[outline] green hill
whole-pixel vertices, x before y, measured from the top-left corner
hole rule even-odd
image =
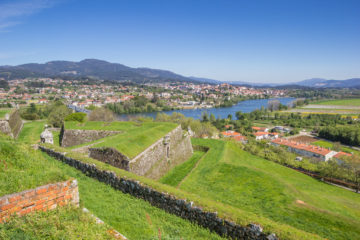
[[[193,139],[193,144],[205,146],[211,148],[198,163],[197,167],[192,170],[182,181],[178,188],[185,191],[193,193],[201,197],[219,202],[266,218],[273,221],[291,226],[330,239],[357,239],[360,234],[360,196],[352,192],[320,182],[312,178],[285,167],[250,154],[240,149],[236,143],[216,140]],[[170,174],[174,177],[178,175],[184,176],[181,164],[178,172],[174,169]],[[164,176],[162,180],[169,177]]]

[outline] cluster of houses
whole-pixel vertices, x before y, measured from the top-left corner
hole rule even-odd
[[[271,141],[271,144],[275,146],[287,146],[289,151],[308,157],[312,158],[316,158],[321,160],[323,161],[327,161],[331,159],[335,159],[339,164],[343,161],[341,159],[345,156],[351,156],[351,154],[349,153],[341,152],[343,151],[338,152],[325,148],[318,146],[311,145],[298,142],[287,139],[282,138],[278,138]]]
[[[228,131],[221,132],[221,135],[225,138],[230,138],[243,143],[247,143],[247,138],[239,133],[235,131],[231,130],[226,130]]]
[[[259,127],[253,126],[252,129],[254,131],[253,135],[254,134],[256,140],[273,139],[277,139],[279,137],[279,133],[275,132],[269,132],[269,128],[263,127]]]

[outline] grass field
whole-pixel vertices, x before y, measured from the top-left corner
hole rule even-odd
[[[290,169],[250,154],[242,150],[234,143],[215,140],[193,139],[194,144],[210,147],[209,151],[198,165],[181,184],[180,189],[193,193],[204,198],[211,199],[254,214],[263,216],[277,222],[287,224],[299,229],[316,234],[328,239],[357,239],[360,234],[360,195],[323,183]]]
[[[325,105],[332,105],[349,106],[360,106],[360,99],[342,99],[338,100],[328,100],[320,101],[312,103],[310,104]]]
[[[47,239],[61,239],[65,240],[76,239],[83,239],[94,240],[103,239],[105,240],[116,239],[107,232],[109,229],[108,225],[97,224],[94,219],[89,213],[84,213],[81,209],[77,208],[65,207],[46,212],[35,212],[21,218],[15,217],[5,224],[0,224],[0,239],[5,240],[24,240]]]
[[[130,158],[132,158],[136,156],[147,148],[159,139],[163,137],[177,126],[177,124],[171,123],[146,122],[142,123],[128,122],[113,122],[109,123],[99,122],[87,122],[83,124],[74,122],[66,122],[65,127],[67,129],[101,130],[106,130],[121,131],[122,133],[112,136],[100,139],[93,142],[71,147],[71,149],[90,144],[97,143],[92,147],[112,147],[116,149],[122,153]]]
[[[9,108],[0,108],[0,119],[4,118],[6,114],[11,112],[13,109]]]
[[[41,133],[44,129],[45,121],[31,121],[33,122],[28,122],[24,123],[23,127],[18,137],[18,141],[29,144],[34,144],[40,142],[40,135]]]

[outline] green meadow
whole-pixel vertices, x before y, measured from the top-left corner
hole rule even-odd
[[[80,145],[71,147],[71,149],[91,144],[94,144],[93,147],[112,147],[116,149],[122,153],[130,158],[132,158],[136,156],[154,143],[158,140],[163,137],[177,126],[177,124],[165,122],[166,123],[150,122],[144,122],[140,123],[132,122],[113,122],[109,123],[101,122],[91,122],[89,121],[84,123],[68,122],[65,123],[65,129],[99,130],[120,131],[119,134],[97,140],[93,142],[87,143]]]

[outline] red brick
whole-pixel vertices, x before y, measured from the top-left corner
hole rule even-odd
[[[44,205],[42,204],[38,204],[40,205],[36,205],[34,208],[34,210],[39,210],[44,208]]]
[[[65,197],[66,201],[67,199],[71,199],[72,197],[72,195],[66,195]]]
[[[9,198],[9,203],[15,202],[21,199],[22,198],[21,195],[17,195]]]
[[[41,199],[37,201],[36,200],[35,205],[37,205],[45,203],[45,199]]]
[[[24,209],[18,212],[19,215],[22,216],[31,212],[32,210],[32,208],[28,208]]]
[[[36,192],[36,194],[41,194],[47,192],[48,189],[46,188],[40,188],[42,189],[37,189]]]
[[[61,206],[65,206],[66,204],[66,202],[65,201],[62,201],[58,202],[58,205]]]
[[[56,202],[60,202],[64,200],[64,196],[62,196],[58,198],[57,197]]]
[[[16,206],[16,204],[14,203],[10,203],[12,204],[8,204],[0,207],[0,210],[3,211],[10,209]]]

